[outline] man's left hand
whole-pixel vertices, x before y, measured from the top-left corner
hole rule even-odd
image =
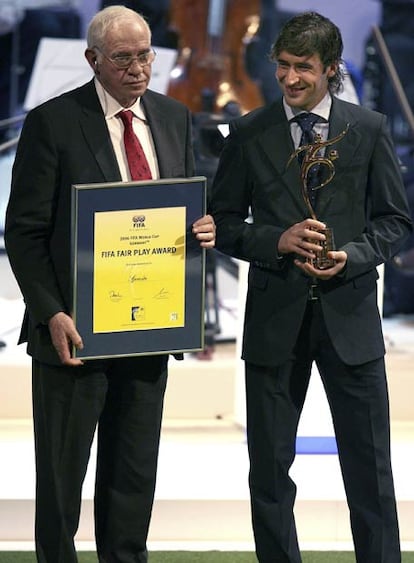
[[[347,261],[347,253],[344,251],[331,251],[327,253],[328,257],[334,259],[336,264],[330,268],[322,270],[314,267],[311,263],[306,262],[296,259],[294,264],[299,267],[303,272],[312,277],[317,278],[323,280],[328,280],[335,276],[341,272],[345,266]]]
[[[199,242],[201,247],[206,248],[213,248],[215,245],[215,238],[216,228],[214,220],[211,215],[205,215],[199,219],[193,224],[192,229],[193,234],[194,234]]]

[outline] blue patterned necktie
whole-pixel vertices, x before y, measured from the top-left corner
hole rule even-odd
[[[315,138],[315,133],[313,130],[315,123],[325,121],[319,116],[312,113],[303,112],[297,115],[297,116],[291,120],[298,123],[302,131],[302,135],[300,140],[299,147],[313,143]],[[319,185],[319,165],[315,165],[308,170],[307,181],[307,186],[310,200],[312,204],[315,203],[316,196],[316,192],[315,188]],[[300,165],[302,164],[305,153],[305,151],[298,153],[298,160]]]
[[[300,141],[299,146],[301,146],[313,143],[315,136],[313,129],[315,123],[323,121],[321,117],[315,114],[311,113],[304,113],[297,114],[297,116],[291,120],[298,123],[302,131],[302,135]],[[297,156],[301,164],[304,155],[303,152]]]

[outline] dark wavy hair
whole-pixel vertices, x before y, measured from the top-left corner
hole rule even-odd
[[[304,12],[288,20],[281,30],[279,35],[272,46],[269,56],[270,60],[276,62],[281,52],[285,51],[299,57],[318,54],[325,69],[332,64],[337,63],[337,70],[335,75],[328,79],[330,92],[334,94],[341,90],[343,78],[343,73],[341,68],[343,45],[341,34],[338,27],[331,21],[327,18],[315,12]]]

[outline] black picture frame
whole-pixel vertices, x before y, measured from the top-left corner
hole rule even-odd
[[[192,223],[206,213],[206,179],[203,175],[188,178],[152,180],[141,182],[123,182],[92,184],[76,184],[72,186],[72,269],[73,291],[73,318],[84,345],[83,350],[73,349],[73,356],[84,360],[117,357],[190,352],[202,350],[204,346],[205,292],[205,251],[192,233]],[[101,217],[100,213],[107,214],[109,220],[119,212],[128,219],[128,225],[119,231],[111,229],[110,240],[123,240],[123,244],[141,244],[134,235],[127,235],[131,230],[134,234],[134,222],[143,222],[144,229],[140,229],[140,236],[146,229],[143,210],[167,218],[169,213],[179,213],[184,219],[178,222],[183,228],[179,238],[182,242],[180,249],[184,259],[182,296],[184,317],[179,326],[148,326],[141,320],[141,324],[135,325],[133,316],[125,329],[117,325],[113,331],[110,320],[103,322],[111,329],[96,330],[96,317],[94,320],[94,302],[99,298],[95,295],[98,281],[102,287],[102,277],[94,277],[102,258],[95,256],[96,241],[95,222]],[[122,299],[122,292],[115,292],[107,286],[111,300]],[[107,252],[109,259],[119,251],[111,250]],[[168,231],[168,221],[163,221],[162,229]],[[131,245],[131,254],[141,252]],[[131,236],[135,241],[124,242]],[[162,257],[153,257],[157,260]]]

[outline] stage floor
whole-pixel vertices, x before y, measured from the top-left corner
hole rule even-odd
[[[188,355],[184,362],[171,361],[160,452],[156,497],[149,539],[149,549],[228,549],[253,550],[247,478],[248,464],[243,412],[240,406],[241,364],[235,339],[240,327],[237,299],[237,288],[228,284],[229,280],[222,274],[219,281],[227,286],[219,302],[222,330],[211,360],[202,361]],[[22,347],[15,344],[23,308],[18,292],[11,277],[3,275],[0,295],[0,333],[7,343],[0,356],[0,549],[32,549],[35,480],[30,399],[30,361]],[[414,317],[403,316],[383,321],[387,349],[386,359],[390,392],[392,428],[392,455],[402,543],[404,550],[414,550],[414,482],[412,475],[414,464],[414,411],[412,405],[414,382],[412,375],[414,360]],[[291,473],[298,487],[295,513],[301,546],[303,550],[352,549],[347,507],[336,454],[297,454]],[[79,549],[93,549],[93,487],[95,463],[93,450],[84,486],[81,521],[77,538]],[[314,391],[310,389],[301,423],[303,429],[315,424],[315,409],[319,423],[327,427],[327,406],[314,407]]]
[[[222,409],[207,411],[203,418],[198,418],[189,410],[182,419],[176,416],[176,406],[170,405],[167,398],[160,451],[156,497],[149,539],[149,549],[224,549],[253,550],[247,481],[248,473],[248,461],[244,427]],[[305,550],[336,549],[352,549],[348,515],[337,455],[298,454],[290,473],[298,486],[296,517],[301,546]],[[2,418],[0,425],[0,549],[33,549],[32,539],[35,480],[31,419]],[[410,420],[394,420],[392,424],[392,454],[403,549],[414,550],[414,482],[412,478],[414,463],[414,422]],[[202,400],[206,403],[215,403],[214,397],[219,395],[223,368],[228,371],[235,357],[235,346],[231,344],[218,344],[212,361],[201,361],[190,358],[181,363],[174,364],[167,392],[173,398],[182,391],[187,392],[185,400],[188,404],[197,393],[196,387],[184,391],[176,365],[185,363],[193,378],[207,370],[213,378],[210,394],[201,390]],[[93,549],[93,508],[94,450],[84,485],[81,522],[77,538],[79,549]],[[402,352],[402,341],[408,343],[412,335],[399,335],[400,328],[394,324],[389,334],[396,352],[389,352],[388,356],[401,356],[406,360],[407,352]],[[216,380],[213,374],[217,369],[220,375]]]

